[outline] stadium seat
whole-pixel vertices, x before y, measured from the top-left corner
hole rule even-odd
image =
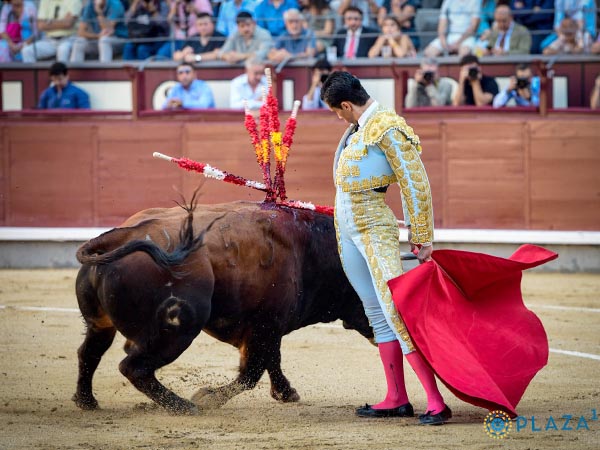
[[[420,50],[422,51],[431,41],[437,37],[437,29],[440,11],[439,9],[434,9],[422,8],[417,10],[415,18],[415,26],[420,38]]]

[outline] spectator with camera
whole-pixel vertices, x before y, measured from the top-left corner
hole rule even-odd
[[[325,59],[318,59],[312,67],[312,78],[311,85],[302,100],[302,109],[308,110],[313,109],[327,109],[327,106],[320,98],[322,84],[332,71],[332,65]]]
[[[515,22],[509,7],[506,5],[498,5],[495,10],[494,15],[495,26],[491,29],[489,37],[487,41],[487,50],[485,54],[496,56],[524,54],[529,54],[531,46],[531,34],[525,27]]]
[[[82,19],[79,23],[77,37],[74,41],[71,53],[71,62],[82,62],[88,56],[98,56],[100,62],[109,62],[113,60],[113,54],[121,52],[128,35],[126,26],[124,22],[125,12],[120,0],[89,0],[82,12]]]
[[[217,59],[217,55],[225,41],[225,36],[219,32],[215,30],[213,19],[208,13],[200,13],[196,21],[196,26],[199,31],[199,35],[186,41],[182,50],[175,51],[173,55],[174,61],[183,61],[191,63],[198,63],[202,61],[211,61]]]
[[[204,81],[197,79],[195,71],[191,63],[183,62],[178,65],[176,72],[178,82],[170,90],[163,104],[163,109],[169,109],[173,110],[180,109],[201,109],[214,108],[215,104],[213,94],[208,84]]]
[[[144,60],[157,54],[160,48],[165,44],[165,40],[146,41],[149,39],[164,38],[168,37],[170,32],[167,18],[169,10],[168,6],[164,0],[133,0],[128,10],[125,15],[130,41],[126,43],[123,49],[123,60]]]
[[[494,78],[487,76],[482,73],[478,58],[474,55],[469,54],[462,57],[460,61],[460,73],[458,83],[458,87],[453,97],[453,106],[459,106],[463,105],[480,106],[491,105],[494,98],[499,92],[498,86]]]
[[[496,108],[507,106],[512,99],[517,106],[533,106],[538,107],[539,103],[540,89],[541,85],[539,77],[533,75],[532,68],[527,64],[523,63],[516,66],[515,75],[510,77],[508,86],[494,97],[493,106]]]
[[[452,93],[457,82],[449,78],[439,76],[438,63],[434,58],[426,58],[421,61],[420,67],[415,72],[414,79],[415,83],[410,83],[405,100],[405,106],[409,108],[416,107],[441,106],[452,105]]]
[[[269,32],[262,28],[258,27],[254,19],[250,13],[242,10],[237,17],[237,31],[228,37],[224,45],[217,54],[217,58],[232,63],[238,63],[253,58],[260,60],[264,60],[273,45],[273,41]]]

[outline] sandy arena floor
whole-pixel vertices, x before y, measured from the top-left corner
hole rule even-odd
[[[118,363],[124,356],[120,335],[106,354],[96,374],[94,391],[102,409],[94,412],[79,411],[71,401],[77,374],[76,351],[82,340],[83,324],[78,313],[74,291],[75,270],[2,270],[0,278],[0,321],[0,449],[248,449],[263,448],[286,449],[500,449],[600,449],[600,381],[600,359],[552,352],[548,366],[536,376],[520,404],[519,413],[527,418],[527,426],[497,441],[484,433],[483,420],[488,411],[463,403],[442,389],[456,417],[444,427],[421,427],[415,419],[364,420],[353,416],[355,406],[378,401],[385,391],[385,382],[376,349],[356,333],[329,326],[313,326],[296,332],[283,339],[283,370],[303,399],[297,404],[279,404],[270,397],[267,376],[254,391],[243,393],[222,408],[194,417],[174,417],[155,407],[118,372]],[[552,349],[600,355],[600,275],[525,274],[523,285],[527,303],[544,321]],[[237,350],[202,334],[181,358],[158,373],[160,380],[188,399],[199,387],[224,383],[235,377],[238,360]],[[424,395],[412,371],[406,370],[409,394],[418,413],[425,407]],[[26,310],[24,306],[56,308],[52,310]],[[546,429],[551,416],[559,430]],[[535,418],[536,431],[532,431],[531,416]],[[566,423],[565,414],[574,417]]]

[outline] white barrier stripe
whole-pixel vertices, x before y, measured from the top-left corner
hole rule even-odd
[[[596,313],[600,313],[600,308],[578,307],[561,306],[555,305],[528,305],[529,308],[534,309],[538,308],[558,310],[565,311],[590,312]]]
[[[554,353],[563,354],[571,356],[575,356],[583,358],[593,359],[596,360],[600,360],[600,355],[598,355],[574,351],[563,350],[550,348],[550,352]]]
[[[565,231],[543,230],[508,230],[486,229],[436,229],[436,243],[476,243],[499,244],[513,244],[518,245],[526,243],[545,245],[551,244],[560,245],[600,245],[600,231]],[[90,227],[0,227],[0,241],[59,241],[74,242],[86,241],[102,233],[110,230],[112,228]],[[407,236],[407,230],[401,227],[400,232],[401,239],[405,240]]]
[[[80,313],[80,310],[76,308],[70,308],[50,307],[46,307],[24,306],[20,306],[0,305],[0,309],[10,309],[24,311],[38,311],[57,312]]]

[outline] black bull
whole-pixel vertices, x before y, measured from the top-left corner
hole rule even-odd
[[[282,337],[295,330],[313,324],[341,319],[346,328],[355,329],[369,339],[373,335],[360,301],[344,275],[338,255],[332,217],[310,211],[248,202],[236,202],[217,205],[201,205],[192,213],[179,208],[145,210],[134,215],[121,226],[87,242],[78,250],[77,257],[82,264],[76,284],[78,303],[87,327],[85,338],[79,349],[79,374],[74,402],[83,409],[95,409],[98,405],[92,391],[92,378],[102,356],[112,343],[117,330],[126,337],[126,357],[120,363],[119,370],[135,387],[157,403],[173,413],[190,414],[202,408],[219,406],[244,390],[253,388],[266,370],[271,380],[271,395],[277,400],[286,402],[299,400],[299,396],[282,372],[280,349]],[[158,381],[154,375],[157,369],[172,362],[182,354],[202,330],[217,339],[237,347],[240,353],[239,376],[226,386],[198,391],[190,401],[181,398]]]

